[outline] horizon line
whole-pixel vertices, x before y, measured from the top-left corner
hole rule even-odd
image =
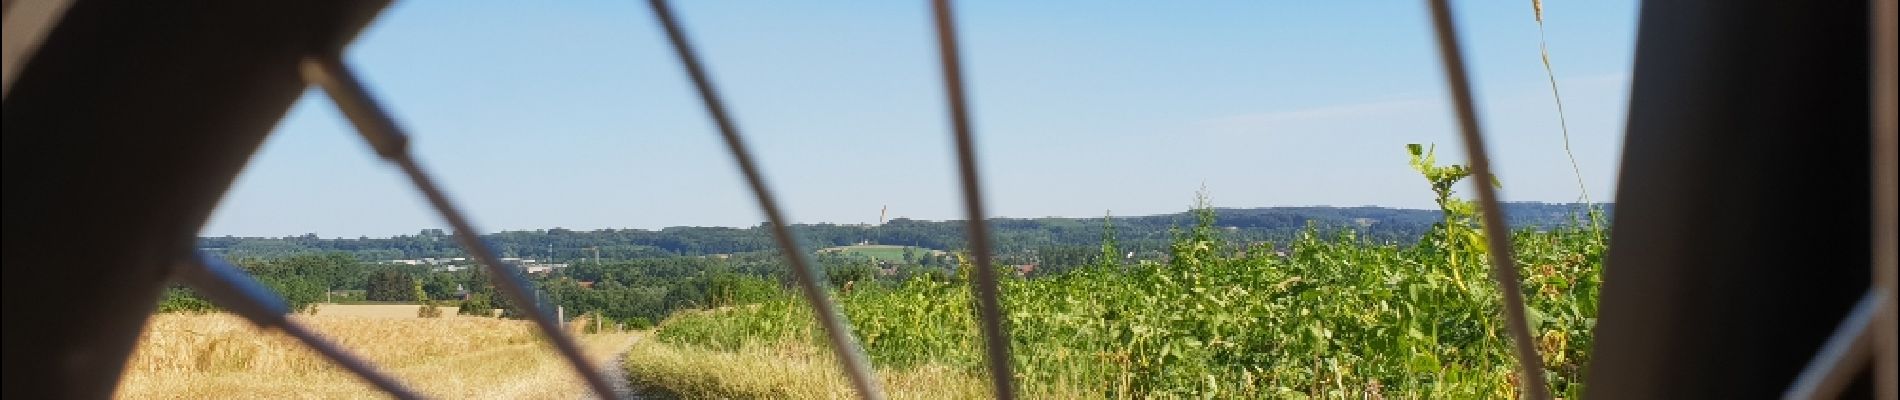
[[[754,224],[743,226],[706,225],[678,225],[653,228],[642,228],[630,227],[620,228],[608,227],[588,229],[571,229],[558,226],[546,228],[522,229],[505,229],[479,234],[488,235],[516,232],[544,232],[557,229],[578,232],[622,231],[633,230],[657,232],[673,228],[707,228],[756,229],[767,221],[760,221]],[[272,236],[200,235],[194,236],[199,239],[214,238],[281,239],[314,236],[318,239],[344,240],[385,239],[416,236],[425,231],[440,230],[447,234],[454,234],[445,227],[424,227],[417,229],[415,234],[399,234],[383,236],[358,235],[356,239],[340,236],[325,238],[313,232],[295,235]],[[1221,207],[1210,207],[1215,210],[1307,209],[1318,208],[1345,209],[1361,209],[1368,208],[1407,211],[1439,211],[1434,209],[1371,205],[1344,206],[1328,205],[1302,205],[1295,206]],[[1174,215],[1189,212],[1190,210],[1165,213],[1130,215],[1113,215],[1111,210],[1109,215],[1082,217],[1052,216],[1029,217],[991,216],[986,220],[1008,219],[1025,220],[1048,219],[1077,219],[1090,220],[1104,218],[1127,219]],[[1501,204],[1530,204],[1563,206],[1594,205],[1614,205],[1614,201],[1603,201],[1591,203],[1574,202],[1520,201],[1506,201]],[[795,222],[790,226],[879,226],[884,225],[865,222],[852,223],[834,222]],[[950,219],[936,220],[895,216],[889,220],[901,219],[925,222],[961,222],[967,219]]]

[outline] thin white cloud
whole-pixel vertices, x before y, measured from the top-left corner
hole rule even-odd
[[[1321,121],[1356,120],[1396,116],[1426,110],[1443,109],[1443,101],[1420,97],[1412,97],[1350,104],[1332,105],[1309,108],[1227,116],[1203,120],[1195,124],[1206,130],[1217,132],[1258,132],[1300,123],[1308,123]]]
[[[1450,109],[1445,99],[1436,96],[1420,95],[1405,95],[1381,100],[1223,116],[1196,121],[1192,125],[1203,131],[1217,133],[1255,133],[1275,130],[1308,128],[1318,125],[1343,125],[1372,120],[1415,120],[1429,114],[1439,118],[1449,118]],[[1592,91],[1600,89],[1619,89],[1629,86],[1630,73],[1607,74],[1557,78],[1564,91]],[[1519,101],[1548,101],[1548,87],[1535,86],[1526,91],[1508,93],[1509,101],[1494,104],[1510,104]]]

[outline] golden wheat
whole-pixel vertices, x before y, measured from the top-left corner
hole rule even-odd
[[[684,398],[775,399],[825,399],[854,398],[856,394],[829,351],[800,341],[754,342],[736,351],[709,350],[690,345],[664,343],[648,339],[650,332],[640,332],[627,353],[624,365],[635,386],[674,394]],[[893,399],[961,399],[986,398],[992,395],[983,373],[936,364],[928,364],[899,369],[878,368],[876,373],[886,394]],[[1091,398],[1056,384],[1030,389],[1027,398]]]
[[[359,355],[370,360],[420,392],[444,398],[577,398],[586,388],[571,369],[542,342],[530,322],[488,318],[399,318],[320,315],[294,317]],[[275,332],[260,332],[241,319],[227,314],[162,314],[151,318],[127,367],[117,394],[122,398],[375,398],[383,395],[286,336]],[[583,342],[597,363],[623,348],[634,338],[628,334],[583,335]]]

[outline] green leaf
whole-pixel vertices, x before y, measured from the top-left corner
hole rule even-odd
[[[1541,312],[1533,308],[1527,306],[1525,309],[1525,313],[1527,321],[1529,327],[1534,330],[1542,326],[1546,319],[1546,316]]]

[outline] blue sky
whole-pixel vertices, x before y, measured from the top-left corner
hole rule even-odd
[[[1221,2],[970,2],[957,5],[986,195],[994,217],[1137,215],[1181,211],[1204,183],[1217,206],[1373,205],[1429,209],[1430,189],[1405,163],[1405,143],[1436,143],[1442,160],[1463,160],[1423,1]],[[413,149],[484,230],[751,226],[763,220],[642,1],[585,1],[548,3],[415,1],[395,4],[361,37],[347,55],[412,136]],[[791,217],[800,222],[872,223],[885,205],[893,217],[963,219],[926,1],[891,2],[683,2],[675,6]],[[397,171],[378,161],[326,100],[312,91],[290,111],[223,200],[203,234],[215,236],[388,236],[444,226]],[[1493,155],[1508,201],[1575,201],[1580,192],[1564,153],[1529,1],[1459,1],[1456,10]],[[1631,0],[1546,3],[1547,31],[1578,160],[1593,198],[1612,199],[1633,49],[1637,7]]]

